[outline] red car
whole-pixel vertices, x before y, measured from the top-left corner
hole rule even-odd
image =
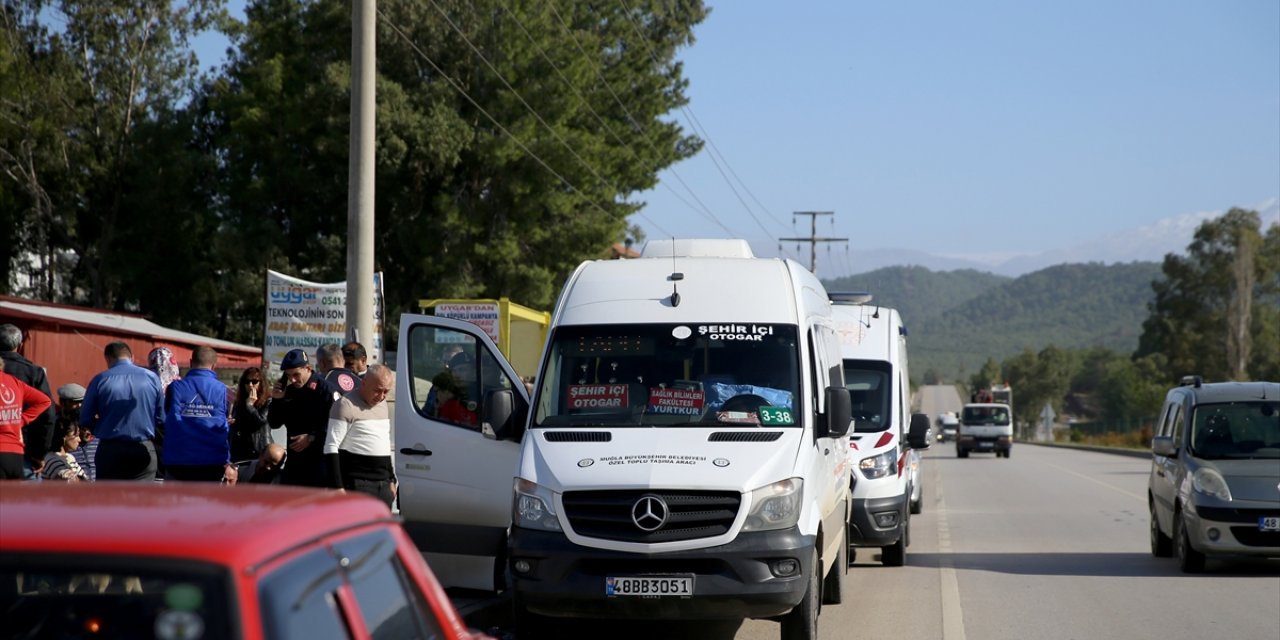
[[[0,482],[0,608],[4,637],[25,639],[64,638],[188,640],[337,639],[486,638],[468,629],[403,529],[381,501],[357,494],[275,487],[106,482],[90,484]]]

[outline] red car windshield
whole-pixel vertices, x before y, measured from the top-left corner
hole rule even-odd
[[[31,639],[74,639],[78,638],[136,640],[179,638],[231,638],[240,636],[233,629],[229,600],[230,589],[224,569],[196,562],[148,558],[104,558],[82,555],[39,555],[6,553],[0,556],[0,611],[4,611],[4,637]]]

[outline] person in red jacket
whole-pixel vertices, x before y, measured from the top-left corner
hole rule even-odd
[[[12,479],[20,480],[24,477],[23,468],[24,446],[22,427],[39,417],[52,405],[51,399],[44,393],[7,373],[0,372],[0,480]]]

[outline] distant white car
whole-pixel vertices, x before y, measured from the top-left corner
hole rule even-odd
[[[941,442],[951,441],[955,439],[959,424],[957,417],[951,412],[947,412],[939,415],[936,420],[936,439]]]

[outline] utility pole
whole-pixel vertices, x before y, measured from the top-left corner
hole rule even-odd
[[[347,261],[347,289],[346,308],[347,340],[360,340],[369,350],[374,348],[374,273],[375,185],[374,145],[375,141],[376,13],[375,0],[352,0],[352,57],[349,147],[349,183]]]
[[[808,242],[811,246],[811,254],[810,271],[816,274],[816,247],[819,242],[847,242],[849,238],[823,237],[818,237],[816,231],[816,224],[817,216],[824,215],[834,215],[834,211],[794,211],[793,216],[811,216],[811,237],[779,238],[780,241],[787,241]]]

